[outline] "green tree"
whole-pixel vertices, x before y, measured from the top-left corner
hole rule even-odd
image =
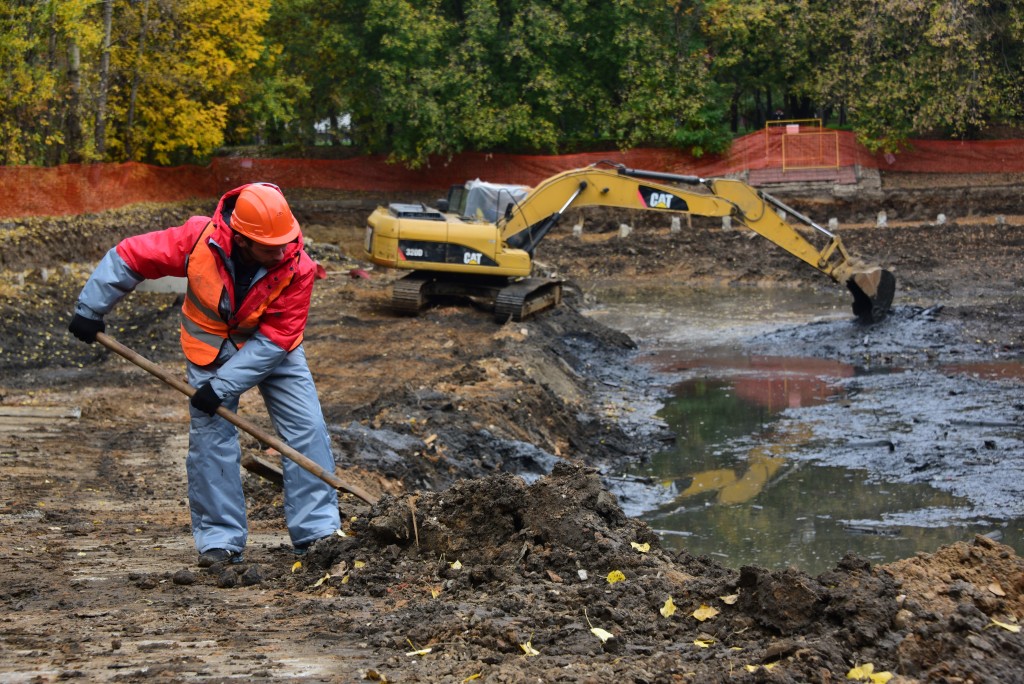
[[[228,144],[254,143],[313,145],[317,143],[317,130],[326,121],[332,124],[328,132],[331,142],[340,142],[343,135],[341,122],[347,113],[348,106],[339,100],[342,90],[338,85],[349,72],[349,58],[339,43],[348,44],[349,32],[359,25],[348,17],[360,3],[335,0],[275,0],[272,4],[270,18],[265,26],[266,50],[251,75],[252,83],[240,108],[234,111],[228,134]]]
[[[809,105],[800,101],[801,81],[808,68],[808,12],[806,0],[791,0],[783,2],[770,2],[766,0],[708,0],[701,10],[701,28],[708,42],[712,61],[709,78],[727,93],[730,124],[733,131],[739,130],[741,116],[749,127],[758,127],[774,115],[775,110],[783,110],[785,118],[804,118],[811,114]]]
[[[860,140],[872,149],[898,150],[913,136],[938,132],[953,137],[968,136],[987,125],[1021,117],[1020,2],[994,4],[977,0],[901,0],[884,4],[867,0],[841,0],[837,2],[815,3],[814,14],[823,31],[812,51],[821,57],[821,68],[808,79],[808,90],[820,101],[845,106]]]
[[[721,123],[720,96],[708,77],[705,51],[694,16],[673,0],[615,0],[607,4],[580,0],[431,0],[423,3],[406,0],[336,0],[309,7],[308,18],[280,40],[285,47],[282,64],[292,73],[303,67],[310,75],[310,101],[298,106],[305,129],[317,120],[339,120],[347,114],[351,139],[365,151],[389,153],[393,159],[414,166],[467,149],[559,152],[599,142],[606,145],[675,144],[702,150],[721,150],[729,139]]]
[[[612,43],[617,64],[617,77],[613,90],[615,139],[620,148],[645,144],[668,145],[687,149],[698,156],[727,149],[730,140],[725,113],[726,91],[713,79],[711,55],[706,37],[701,30],[700,15],[695,6],[678,2],[650,2],[646,0],[621,0],[614,5],[619,15],[614,23],[616,30]]]

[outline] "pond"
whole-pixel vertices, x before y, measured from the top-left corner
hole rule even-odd
[[[787,290],[606,287],[597,293],[602,305],[587,313],[604,324],[630,334],[641,346],[640,360],[662,376],[668,395],[657,416],[675,438],[665,449],[627,473],[610,474],[626,514],[644,519],[662,535],[664,546],[712,556],[730,568],[750,564],[772,568],[795,567],[815,575],[831,568],[849,551],[881,564],[984,533],[1021,551],[1024,547],[1024,517],[978,516],[967,498],[926,483],[888,481],[842,460],[837,464],[829,462],[830,434],[842,433],[844,424],[821,425],[818,410],[871,403],[870,394],[851,389],[850,379],[897,372],[893,369],[866,369],[827,359],[749,353],[743,340],[784,326],[850,318],[847,301],[839,294]],[[894,445],[876,440],[853,446],[885,456]]]

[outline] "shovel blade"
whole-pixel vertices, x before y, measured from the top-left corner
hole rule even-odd
[[[847,281],[846,285],[854,296],[853,312],[861,322],[868,324],[880,322],[889,312],[895,293],[896,280],[894,274],[884,269],[878,268],[872,270],[853,274]]]

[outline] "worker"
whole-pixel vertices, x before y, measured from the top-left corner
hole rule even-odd
[[[240,467],[241,452],[236,427],[215,412],[221,406],[236,412],[240,395],[254,386],[260,390],[274,426],[284,441],[330,473],[335,467],[325,421],[302,344],[317,267],[304,250],[301,229],[279,187],[268,183],[249,183],[224,194],[212,217],[194,216],[179,226],[126,238],[107,252],[84,286],[68,329],[79,339],[90,344],[105,330],[104,316],[143,280],[167,276],[187,277],[187,289],[180,317],[180,340],[187,362],[187,379],[196,390],[190,401],[189,449],[186,464],[192,529],[200,567],[242,562],[248,533]],[[304,553],[313,543],[336,532],[341,525],[336,489],[288,459],[283,460],[285,519],[295,552]]]

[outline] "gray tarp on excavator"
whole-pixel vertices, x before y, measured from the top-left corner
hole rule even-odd
[[[528,193],[530,189],[528,186],[490,183],[476,179],[465,184],[465,206],[459,213],[464,216],[481,219],[494,224],[499,217],[503,216],[507,206],[511,204],[520,202]]]

